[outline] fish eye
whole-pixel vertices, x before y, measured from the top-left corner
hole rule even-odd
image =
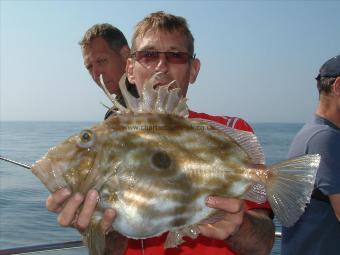
[[[96,138],[95,134],[92,130],[86,129],[82,131],[81,131],[78,137],[77,145],[82,148],[89,148],[93,145],[96,140]]]

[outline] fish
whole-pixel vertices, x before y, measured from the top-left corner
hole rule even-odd
[[[112,226],[115,231],[128,238],[143,239],[157,236],[169,231],[164,248],[175,247],[182,243],[184,235],[195,239],[199,234],[199,225],[219,218],[222,212],[206,206],[205,201],[207,196],[211,195],[250,200],[259,203],[269,202],[274,213],[283,226],[291,226],[298,220],[310,198],[321,156],[317,154],[306,155],[263,167],[265,160],[263,150],[256,136],[252,133],[233,129],[212,121],[200,119],[189,119],[187,101],[186,97],[181,97],[175,80],[166,85],[155,86],[160,74],[156,72],[144,85],[138,99],[128,92],[123,76],[119,84],[126,106],[121,105],[107,90],[101,78],[103,89],[112,102],[114,114],[107,119],[68,138],[61,143],[49,149],[46,154],[32,165],[32,171],[41,181],[51,193],[67,186],[73,193],[78,192],[85,194],[91,189],[97,189],[100,198],[90,224],[84,235],[84,241],[88,247],[91,255],[103,254],[105,247],[105,237],[100,228],[100,221],[106,208],[113,208],[118,214]]]

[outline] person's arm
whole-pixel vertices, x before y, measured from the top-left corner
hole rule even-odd
[[[274,225],[272,221],[269,216],[269,212],[264,209],[255,209],[247,211],[244,215],[244,219],[239,231],[237,233],[226,240],[227,243],[231,249],[237,252],[241,255],[245,254],[260,255],[270,254],[275,240],[275,230]],[[246,242],[243,240],[247,240]]]
[[[340,223],[340,194],[332,194],[334,195],[330,195],[329,197],[331,205],[338,220]]]
[[[270,254],[275,238],[274,232],[275,230],[274,225],[269,215],[270,211],[263,209],[256,209],[245,211],[243,200],[219,197],[211,197],[207,201],[207,205],[214,208],[222,210],[226,212],[224,219],[212,224],[204,224],[199,226],[202,235],[212,238],[223,240],[225,240],[227,245],[236,252],[241,255],[263,255]]]
[[[308,145],[308,153],[313,154],[321,154],[321,161],[318,170],[318,174],[316,178],[316,184],[323,194],[328,195],[330,202],[336,217],[340,221],[340,192],[339,188],[340,174],[340,160],[339,156],[340,146],[340,137],[339,132],[331,130],[326,129],[319,132],[310,139]]]

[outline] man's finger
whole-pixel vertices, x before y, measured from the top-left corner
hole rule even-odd
[[[73,221],[74,217],[75,218],[77,211],[79,207],[82,203],[84,199],[84,196],[78,192],[71,197],[69,199],[65,205],[63,209],[58,216],[58,221],[61,226],[66,226],[64,227],[70,226]]]
[[[90,222],[92,216],[94,212],[98,201],[99,195],[97,191],[95,190],[90,190],[87,194],[84,203],[84,205],[80,213],[76,223],[77,227],[80,231],[84,231],[88,226]]]
[[[238,213],[242,211],[243,209],[244,204],[243,200],[236,199],[232,198],[219,197],[215,196],[209,196],[206,200],[206,205],[212,208],[219,209],[220,209],[229,213]]]
[[[70,190],[66,188],[63,188],[49,195],[46,201],[46,209],[47,207],[48,211],[55,212],[57,213],[61,211],[63,203],[71,196],[71,192]]]

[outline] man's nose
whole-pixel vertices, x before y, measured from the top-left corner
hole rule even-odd
[[[157,72],[161,72],[166,73],[168,69],[168,62],[166,58],[166,55],[164,53],[160,53],[159,55],[159,59],[155,69]]]
[[[92,76],[95,81],[99,81],[99,77],[102,73],[104,77],[104,74],[102,68],[98,67],[93,67],[92,72]]]

